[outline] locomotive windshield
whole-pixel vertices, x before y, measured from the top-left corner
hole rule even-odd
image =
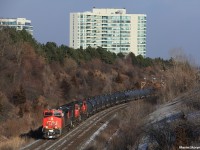
[[[44,115],[44,117],[48,117],[53,115],[52,112],[45,112]]]
[[[54,116],[57,117],[61,118],[62,116],[60,112],[54,112]]]

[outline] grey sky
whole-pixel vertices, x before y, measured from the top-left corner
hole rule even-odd
[[[183,49],[187,55],[190,55],[196,59],[200,57],[199,49],[200,47],[200,0],[58,0],[60,1],[52,0],[0,0],[0,17],[7,18],[25,17],[26,18],[32,20],[32,24],[34,27],[34,38],[41,43],[46,43],[47,41],[51,41],[55,42],[59,45],[63,44],[65,45],[69,45],[69,12],[76,12],[91,11],[93,7],[100,8],[126,8],[127,13],[143,13],[147,14],[147,57],[156,57],[169,58],[170,56],[169,52],[173,49]],[[200,62],[199,60],[197,60],[198,64]]]

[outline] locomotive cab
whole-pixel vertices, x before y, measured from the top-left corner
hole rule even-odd
[[[85,99],[81,100],[79,100],[78,103],[80,107],[80,115],[85,119],[87,116],[88,118],[88,108],[87,103]]]

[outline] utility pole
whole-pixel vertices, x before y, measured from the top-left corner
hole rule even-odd
[[[119,39],[120,37],[120,54],[121,52],[121,31],[122,19],[121,12],[119,10],[119,16],[120,14],[119,18],[120,16],[120,22],[119,26],[120,30],[119,28],[120,35]]]

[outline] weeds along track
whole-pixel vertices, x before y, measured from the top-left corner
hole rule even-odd
[[[80,148],[84,143],[90,135],[96,131],[102,123],[109,119],[112,116],[118,111],[128,106],[128,103],[124,103],[124,104],[117,105],[101,111],[95,114],[87,119],[71,130],[69,131],[68,132],[66,128],[63,132],[63,134],[60,138],[56,139],[47,140],[43,139],[37,140],[22,148],[20,149],[23,150],[59,150],[76,149]]]
[[[155,123],[162,122],[164,120],[169,120],[173,118],[179,118],[183,116],[184,114],[184,109],[193,103],[195,103],[192,105],[196,105],[195,101],[192,100],[196,99],[198,100],[199,95],[200,97],[200,88],[196,88],[176,98],[170,102],[167,103],[162,105],[156,110],[148,116],[147,123],[147,125]],[[188,106],[185,106],[186,105]]]

